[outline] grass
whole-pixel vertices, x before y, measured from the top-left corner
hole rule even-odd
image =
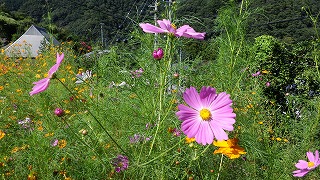
[[[60,47],[49,47],[35,59],[27,58],[12,59],[0,54],[0,111],[0,173],[3,179],[163,179],[295,179],[292,174],[299,159],[307,160],[305,152],[319,150],[319,98],[303,98],[291,95],[286,97],[290,108],[284,113],[275,100],[267,98],[264,94],[265,84],[260,78],[267,76],[253,77],[252,73],[259,71],[251,44],[245,40],[244,24],[248,14],[242,10],[238,14],[236,7],[230,7],[220,12],[221,29],[226,30],[219,37],[209,40],[205,49],[194,59],[179,56],[179,50],[183,49],[183,44],[195,41],[181,38],[172,40],[170,37],[158,36],[158,47],[165,49],[165,57],[161,60],[152,59],[153,35],[143,33],[139,30],[133,32],[134,39],[127,44],[112,47],[108,54],[85,59],[71,50],[72,42],[63,43]],[[218,93],[227,92],[231,97],[236,118],[233,131],[229,133],[229,138],[237,137],[246,154],[235,160],[219,154],[212,154],[217,147],[210,145],[203,146],[195,142],[187,143],[185,134],[174,130],[179,130],[181,123],[176,116],[177,105],[183,103],[182,92],[191,86],[196,87],[199,91],[202,86],[214,86]],[[29,95],[34,82],[43,78],[55,61],[56,52],[65,53],[65,58],[56,74],[58,79],[51,79],[48,90],[33,96]],[[111,161],[120,154],[127,156],[129,160],[129,168],[117,173]],[[92,70],[93,76],[80,84],[75,84],[77,71]],[[306,175],[305,179],[319,179],[319,168]],[[65,110],[65,116],[59,117],[53,113],[56,108]],[[132,79],[132,72],[140,68],[144,69],[140,76]],[[300,116],[291,116],[297,105],[302,106]],[[17,122],[29,118],[33,121],[23,126]],[[57,140],[58,144],[54,147],[52,143]],[[179,89],[172,89],[175,84]],[[125,85],[119,86],[124,81]]]

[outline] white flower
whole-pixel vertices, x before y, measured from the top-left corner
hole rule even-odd
[[[86,80],[91,78],[92,76],[92,71],[87,70],[86,72],[82,72],[81,74],[78,74],[76,75],[77,81],[74,83],[78,84],[82,83]]]

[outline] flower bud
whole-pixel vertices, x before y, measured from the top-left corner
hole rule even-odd
[[[153,57],[157,60],[159,60],[163,58],[164,54],[163,49],[162,48],[158,48],[158,49],[153,51]]]
[[[173,76],[174,78],[178,78],[179,76],[179,74],[178,73],[174,73]]]
[[[57,115],[59,117],[63,116],[65,112],[64,111],[64,110],[60,108],[56,108],[54,112],[56,116]]]
[[[85,129],[82,129],[78,132],[81,133],[83,135],[87,135],[88,133],[89,132]]]

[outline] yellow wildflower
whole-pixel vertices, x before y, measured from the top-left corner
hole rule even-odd
[[[240,156],[241,155],[246,154],[245,150],[236,143],[238,143],[238,139],[236,138],[232,138],[232,139],[218,141],[214,141],[213,144],[213,145],[219,147],[219,149],[214,151],[214,155],[215,154],[221,153],[225,155],[231,159],[239,158]]]
[[[112,146],[108,143],[103,147],[106,149],[110,148]]]
[[[40,131],[43,131],[43,126],[39,126],[37,129]]]
[[[133,93],[129,95],[129,99],[130,97],[132,99],[137,97],[138,96],[134,93]]]
[[[59,140],[58,143],[59,148],[61,149],[65,147],[66,147],[67,143],[67,141],[65,140]]]
[[[50,132],[44,135],[46,137],[53,136],[54,135],[53,131],[51,134]]]
[[[252,106],[254,105],[251,104],[247,105],[248,110],[249,109],[254,107]]]
[[[5,131],[4,133],[1,129],[0,132],[0,139],[2,139],[5,135]]]
[[[0,91],[4,89],[4,87],[2,86],[0,86]]]
[[[19,151],[21,149],[18,147],[14,147],[11,152],[11,153],[15,153]]]
[[[186,137],[185,141],[188,145],[189,144],[195,141],[195,138],[192,138]]]

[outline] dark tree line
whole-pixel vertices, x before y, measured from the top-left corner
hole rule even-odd
[[[0,0],[0,35],[2,39],[13,40],[20,35],[33,23],[49,29],[59,39],[78,38],[84,41],[93,42],[100,42],[102,34],[106,44],[113,43],[117,41],[125,41],[128,35],[133,28],[137,27],[139,22],[146,21],[153,22],[153,10],[154,0],[14,0]],[[251,15],[248,22],[247,35],[250,39],[263,34],[268,34],[288,42],[294,42],[311,39],[314,35],[313,24],[306,11],[314,15],[319,14],[320,4],[315,0],[306,0],[302,1],[290,0],[283,1],[273,0],[254,0],[248,4]],[[213,37],[218,35],[220,30],[215,26],[215,19],[221,7],[226,5],[230,1],[220,0],[175,0],[176,5],[175,14],[181,24],[190,24],[198,30],[207,32],[207,38]],[[158,0],[160,11],[156,12],[159,18],[163,17],[165,7],[169,1]],[[238,0],[234,3],[242,3]]]

